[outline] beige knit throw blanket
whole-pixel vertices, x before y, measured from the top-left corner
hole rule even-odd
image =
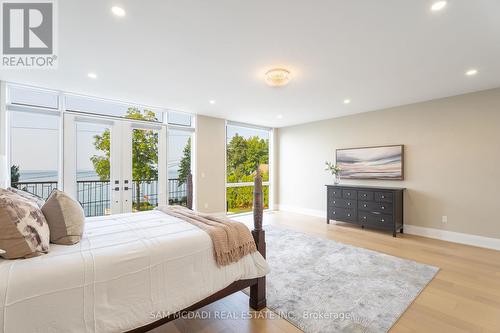
[[[193,211],[181,206],[160,206],[157,209],[169,215],[180,219],[196,226],[208,233],[212,240],[216,262],[220,266],[228,265],[238,261],[246,255],[257,251],[255,242],[249,229],[242,223],[205,214]]]

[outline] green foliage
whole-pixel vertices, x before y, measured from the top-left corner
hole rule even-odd
[[[259,167],[264,182],[269,180],[269,172],[268,168],[269,162],[269,140],[262,139],[257,136],[254,136],[247,139],[236,134],[227,145],[227,183],[253,182],[257,167]],[[233,212],[250,211],[253,203],[253,186],[246,186],[244,187],[228,187],[226,195],[227,199],[228,211]],[[264,190],[264,205],[267,209],[269,196],[268,193],[269,188],[265,185]]]
[[[332,175],[336,175],[340,173],[342,170],[342,168],[338,165],[334,165],[333,163],[326,161],[325,164],[326,166],[325,171],[329,171]]]
[[[179,180],[178,185],[179,187],[187,181],[187,177],[191,172],[191,138],[189,138],[187,143],[183,150],[183,156],[180,162],[179,171]]]
[[[17,165],[12,165],[11,168],[11,178],[10,176],[12,187],[13,187],[17,188],[17,184],[14,183],[18,183],[20,178],[19,166]]]
[[[141,183],[158,179],[158,133],[152,130],[140,130],[133,130],[132,141],[132,177],[135,182],[136,190],[135,206],[137,210],[144,210],[149,208],[149,203],[141,203]],[[91,157],[95,172],[99,175],[101,181],[110,181],[110,132],[107,128],[102,134],[94,136],[94,145],[96,150],[104,152],[104,156],[99,156],[95,155]],[[137,108],[128,108],[125,118],[137,120],[156,121],[156,115],[153,111],[147,110],[142,111]]]

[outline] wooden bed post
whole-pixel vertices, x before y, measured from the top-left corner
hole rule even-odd
[[[253,213],[254,219],[254,229],[252,232],[257,248],[265,259],[266,256],[265,232],[262,227],[263,217],[263,193],[262,178],[258,167],[254,183]],[[257,283],[250,287],[250,297],[249,306],[255,310],[261,310],[266,307],[266,283],[265,276],[257,279]]]
[[[191,209],[192,211],[193,207],[193,184],[192,173],[189,173],[187,176],[186,184],[187,190],[187,208]]]

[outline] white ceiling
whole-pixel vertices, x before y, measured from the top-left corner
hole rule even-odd
[[[0,79],[39,86],[169,108],[262,125],[279,127],[465,93],[500,86],[500,0],[450,0],[443,11],[436,13],[430,11],[431,0],[321,0],[254,0],[250,1],[218,0],[122,0],[117,2],[98,0],[59,0],[59,66],[58,70],[1,71]],[[295,77],[287,87],[273,88],[264,84],[263,73],[273,66],[287,67]],[[125,18],[112,16],[110,9],[114,4],[123,7],[127,13]],[[479,74],[467,78],[463,73],[470,68],[478,68]],[[97,73],[98,80],[87,78],[88,71]],[[352,99],[351,105],[342,104],[345,98]],[[217,100],[213,106],[208,100]]]

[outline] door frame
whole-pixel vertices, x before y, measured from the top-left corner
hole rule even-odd
[[[107,125],[111,131],[110,142],[110,202],[111,214],[132,212],[132,134],[134,129],[157,130],[159,135],[158,150],[158,205],[168,203],[167,157],[168,146],[167,133],[167,124],[157,123],[150,123],[122,118],[83,114],[79,112],[66,111],[63,115],[64,140],[63,149],[64,153],[63,174],[64,190],[77,200],[77,122],[83,122]],[[128,180],[128,186],[124,183]],[[125,190],[126,186],[130,190]]]

